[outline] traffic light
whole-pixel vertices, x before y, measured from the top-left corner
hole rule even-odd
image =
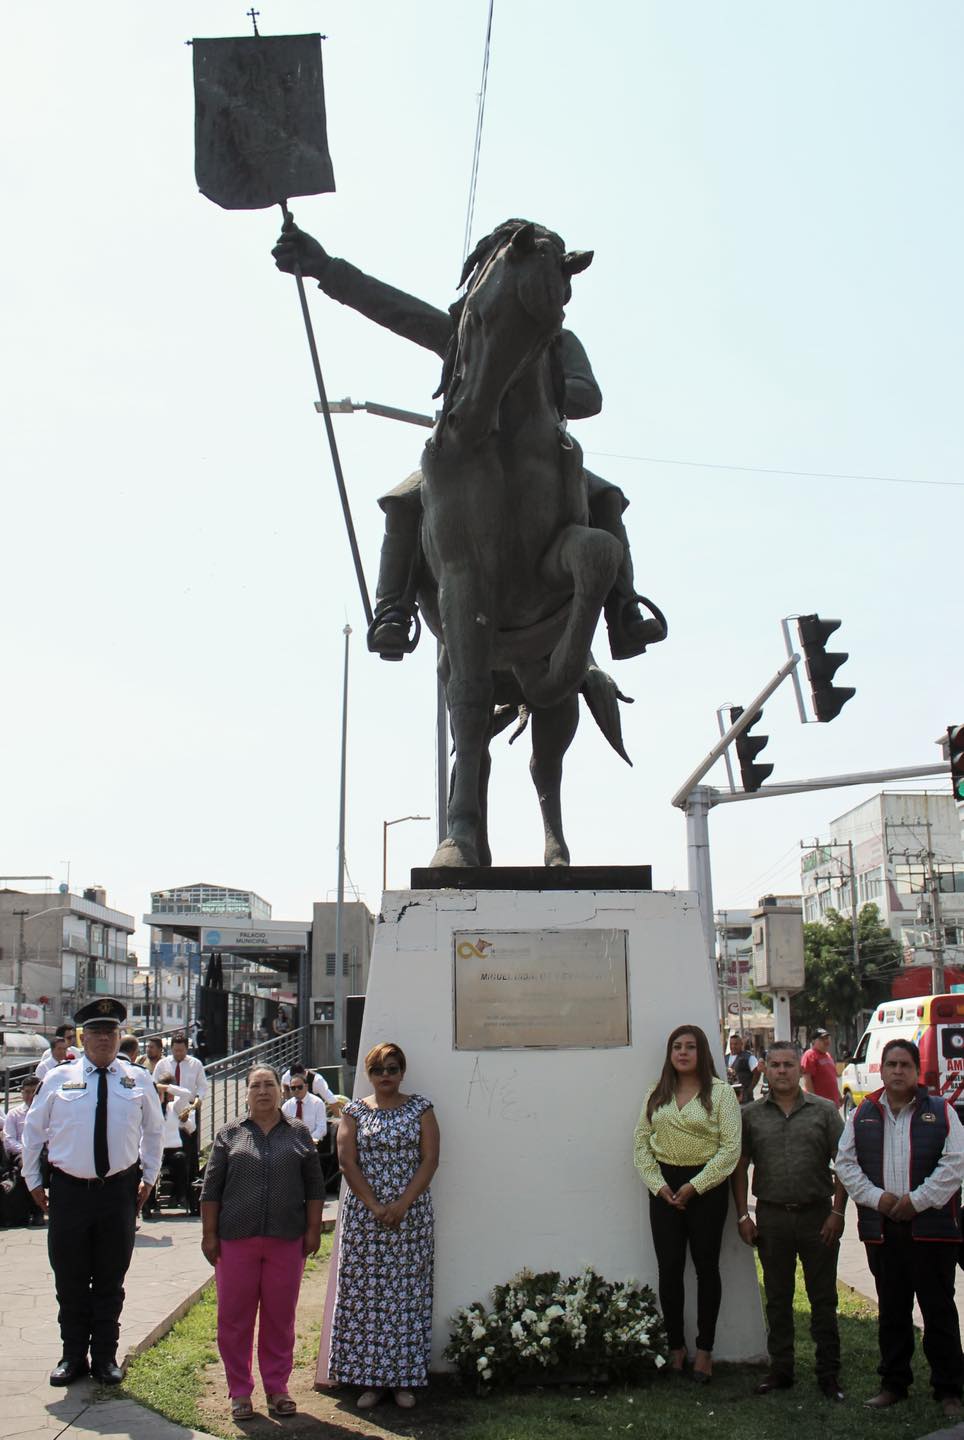
[[[856,694],[855,688],[835,686],[832,682],[837,670],[849,659],[848,652],[827,652],[825,648],[829,637],[842,625],[840,620],[826,619],[813,614],[797,617],[798,630],[806,661],[816,719],[821,722],[830,722],[838,716],[843,705]]]
[[[948,752],[951,768],[952,787],[955,800],[964,801],[964,725],[947,727]]]
[[[774,766],[770,764],[755,764],[756,757],[768,743],[769,736],[763,735],[752,737],[748,733],[750,728],[761,721],[763,712],[761,708],[756,714],[747,728],[736,738],[735,745],[740,768],[743,787],[746,792],[755,792],[772,773]],[[729,708],[730,724],[735,723],[744,712],[740,705]]]

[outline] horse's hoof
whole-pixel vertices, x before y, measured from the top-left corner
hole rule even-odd
[[[479,863],[476,850],[466,842],[458,841],[452,838],[448,838],[440,844],[434,856],[430,868],[477,868]]]

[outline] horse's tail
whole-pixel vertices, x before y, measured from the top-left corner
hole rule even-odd
[[[631,766],[632,762],[625,749],[622,735],[619,702],[634,703],[633,699],[622,693],[613,678],[600,669],[591,656],[580,690],[597,725],[612,748]]]

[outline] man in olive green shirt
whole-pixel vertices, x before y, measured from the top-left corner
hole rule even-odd
[[[758,1395],[793,1385],[794,1363],[793,1301],[797,1256],[801,1260],[811,1311],[811,1333],[815,1342],[817,1383],[824,1395],[842,1402],[836,1276],[840,1237],[843,1232],[847,1195],[831,1168],[843,1126],[838,1110],[829,1101],[801,1090],[799,1048],[790,1042],[774,1042],[765,1060],[769,1095],[742,1108],[743,1139],[741,1159],[732,1177],[740,1237],[747,1245],[757,1244],[763,1270],[768,1326],[769,1373],[757,1387]],[[750,1163],[754,1168],[755,1222],[747,1209],[747,1176]]]

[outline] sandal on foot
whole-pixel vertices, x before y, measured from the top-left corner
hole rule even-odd
[[[266,1394],[267,1407],[269,1412],[280,1416],[288,1416],[297,1413],[297,1402],[287,1393]]]
[[[416,1401],[414,1394],[408,1389],[401,1388],[394,1391],[394,1399],[396,1404],[399,1408],[408,1409],[414,1408]]]
[[[382,1393],[381,1389],[367,1389],[358,1396],[357,1403],[357,1408],[363,1410],[374,1408],[382,1398]]]
[[[252,1418],[253,1414],[253,1406],[250,1397],[231,1397],[231,1416],[234,1421],[239,1421]]]

